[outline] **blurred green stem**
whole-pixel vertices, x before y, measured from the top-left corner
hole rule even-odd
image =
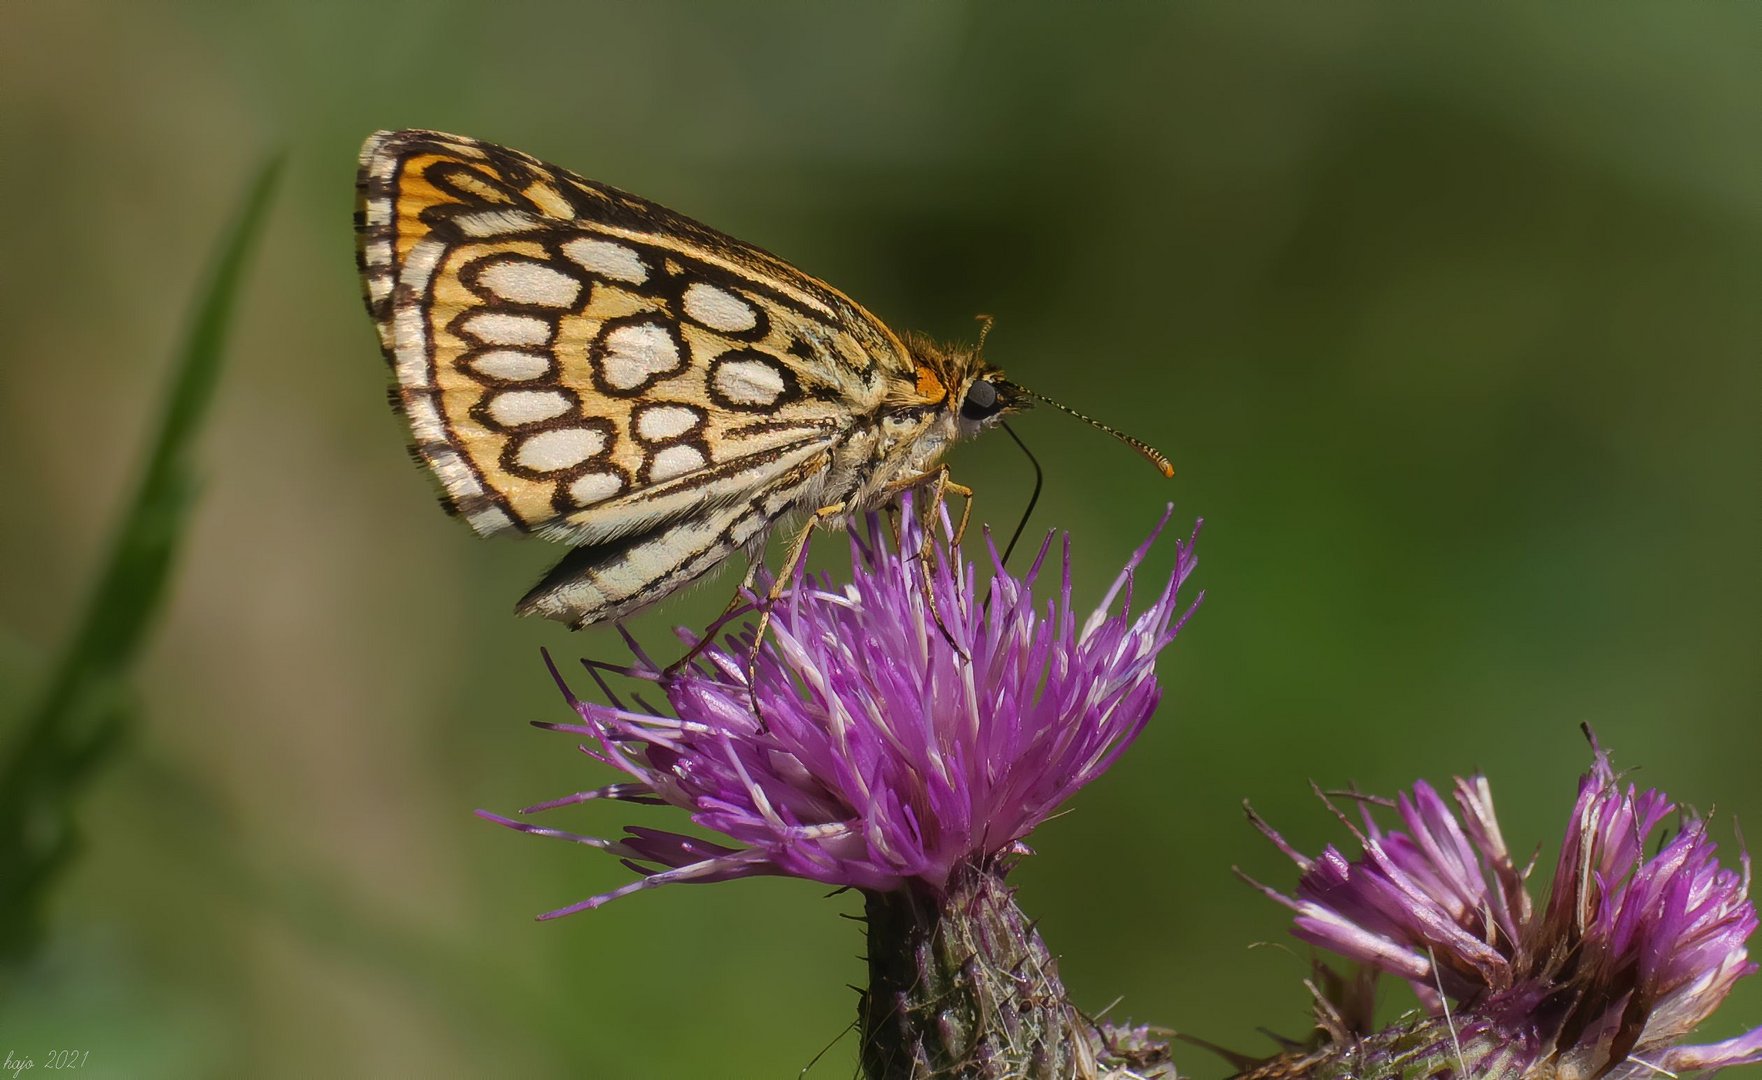
[[[197,486],[189,455],[218,383],[226,334],[249,256],[260,234],[280,170],[279,158],[262,166],[233,224],[223,236],[207,288],[194,309],[139,484],[110,544],[110,553],[83,616],[36,701],[22,715],[8,746],[0,747],[0,965],[15,967],[30,959],[42,936],[44,901],[57,872],[68,864],[78,845],[72,823],[75,796],[126,733],[130,702],[128,677],[163,600]]]

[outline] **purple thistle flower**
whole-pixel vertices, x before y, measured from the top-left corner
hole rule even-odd
[[[668,676],[631,641],[637,664],[626,669],[590,664],[658,684],[675,713],[580,701],[563,686],[580,724],[545,725],[593,739],[582,751],[634,778],[527,809],[532,811],[597,799],[672,804],[688,811],[694,824],[728,837],[731,845],[633,825],[620,840],[576,835],[479,812],[520,831],[559,837],[611,852],[645,875],[641,880],[541,916],[551,918],[594,907],[643,888],[685,881],[708,882],[758,875],[789,875],[878,894],[911,886],[942,896],[958,871],[1026,850],[1020,841],[1076,791],[1102,774],[1141,731],[1161,697],[1153,662],[1192,613],[1177,606],[1176,593],[1196,565],[1191,541],[1177,545],[1176,566],[1157,598],[1137,616],[1129,614],[1133,575],[1170,515],[1133,554],[1098,607],[1080,621],[1072,606],[1068,537],[1056,600],[1037,605],[1031,589],[1051,548],[1050,535],[1025,576],[1009,574],[988,539],[988,588],[981,592],[978,568],[944,537],[920,560],[923,533],[905,500],[899,545],[889,543],[879,515],[851,535],[852,577],[848,586],[806,575],[778,602],[749,687],[750,628],[706,647],[694,666]]]
[[[1683,812],[1675,833],[1647,858],[1648,838],[1678,809],[1662,792],[1624,787],[1594,739],[1595,762],[1583,777],[1545,905],[1537,912],[1526,886],[1530,867],[1518,869],[1500,833],[1485,777],[1457,778],[1452,794],[1460,816],[1424,781],[1394,803],[1405,831],[1382,831],[1365,805],[1362,831],[1346,821],[1362,854],[1352,861],[1331,844],[1314,860],[1296,851],[1256,816],[1254,824],[1303,869],[1295,898],[1258,887],[1296,912],[1294,935],[1371,968],[1407,980],[1432,1014],[1449,1022],[1427,1028],[1438,1041],[1427,1054],[1406,1047],[1416,1063],[1429,1058],[1471,1068],[1478,1077],[1642,1078],[1762,1062],[1762,1027],[1716,1045],[1677,1045],[1718,1008],[1738,979],[1756,970],[1745,945],[1757,925],[1747,855],[1740,855],[1741,873],[1721,866],[1704,821]]]

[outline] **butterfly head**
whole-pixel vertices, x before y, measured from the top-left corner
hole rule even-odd
[[[970,377],[958,395],[958,421],[962,437],[970,437],[996,424],[1007,414],[1027,407],[1030,403],[1019,387],[1003,378],[1001,371],[986,366]]]
[[[942,413],[953,429],[948,433],[959,438],[968,438],[994,425],[1008,413],[1027,407],[1028,402],[1020,388],[1006,380],[1001,371],[981,358],[978,350],[944,346],[917,335],[909,335],[907,341],[914,369],[915,383],[903,397],[914,405],[932,408]]]
[[[954,388],[945,399],[953,438],[969,439],[1001,421],[1006,415],[1042,403],[1066,413],[1106,433],[1129,446],[1153,464],[1166,477],[1173,477],[1173,468],[1166,457],[1146,443],[1052,399],[1004,379],[1003,373],[980,357],[980,352],[991,321],[986,317],[978,346],[970,352],[925,350],[921,345],[913,350],[918,369],[921,392],[927,383]]]

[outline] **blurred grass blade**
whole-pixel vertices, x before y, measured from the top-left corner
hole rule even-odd
[[[0,963],[15,964],[28,958],[40,939],[47,888],[74,852],[73,805],[79,790],[116,746],[130,715],[128,676],[164,598],[196,488],[190,454],[218,382],[225,338],[251,251],[260,236],[281,166],[278,159],[263,166],[219,248],[207,287],[194,309],[136,492],[110,543],[109,555],[82,618],[64,652],[57,659],[39,698],[24,712],[0,749]]]

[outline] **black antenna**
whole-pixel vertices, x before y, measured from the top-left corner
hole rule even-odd
[[[1035,400],[1051,406],[1088,424],[1110,435],[1132,448],[1158,468],[1165,477],[1173,477],[1174,471],[1172,464],[1165,455],[1142,441],[1034,391],[1018,387],[1021,393]]]
[[[1030,497],[1020,519],[1011,536],[1002,555],[1002,564],[1007,567],[1011,555],[1023,533],[1042,491],[1044,476],[1040,464],[1024,442],[1007,423],[1000,421],[1000,425],[1027,457],[1034,471],[1034,486]]]

